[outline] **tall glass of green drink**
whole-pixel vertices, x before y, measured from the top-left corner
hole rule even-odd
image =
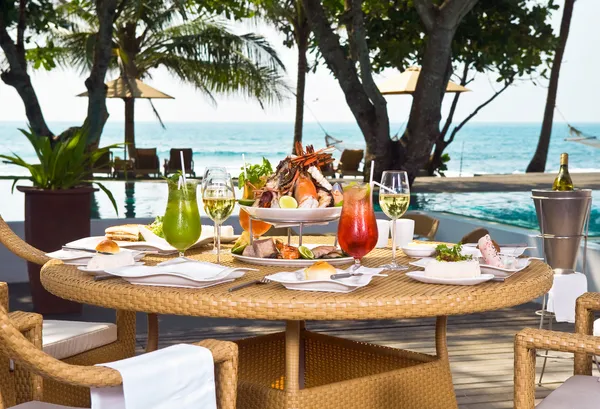
[[[201,223],[196,194],[197,183],[193,181],[178,182],[169,179],[168,183],[169,191],[167,207],[163,220],[163,231],[167,242],[179,251],[179,256],[183,257],[186,250],[196,243],[201,233]]]

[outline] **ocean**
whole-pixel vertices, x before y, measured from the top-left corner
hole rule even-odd
[[[227,167],[233,175],[239,174],[244,153],[248,163],[256,163],[266,156],[274,165],[292,150],[293,123],[166,123],[166,129],[162,129],[158,122],[136,122],[136,146],[140,148],[157,148],[161,165],[168,156],[170,148],[192,148],[194,152],[195,171],[200,176],[206,166],[218,165]],[[532,123],[473,123],[465,126],[457,135],[455,140],[447,149],[451,159],[447,176],[499,173],[523,173],[536,148],[540,125]],[[586,171],[600,171],[600,149],[563,140],[569,136],[566,124],[555,123],[546,171],[558,170],[560,152],[568,152],[570,156],[570,168],[571,172]],[[16,153],[29,161],[35,161],[35,155],[27,140],[18,130],[27,124],[17,122],[0,122],[0,154]],[[332,136],[343,141],[346,148],[364,148],[364,140],[357,125],[353,123],[323,123],[323,129]],[[317,149],[325,146],[325,132],[315,123],[306,123],[304,127],[304,143],[314,145]],[[122,123],[110,122],[106,125],[101,141],[101,145],[123,142],[124,127]],[[600,123],[574,124],[588,134],[600,136]],[[0,175],[23,175],[23,170],[0,162]],[[49,123],[50,128],[56,133],[79,123]],[[396,122],[391,127],[393,133],[404,128]],[[120,150],[115,152],[115,156],[123,156]]]

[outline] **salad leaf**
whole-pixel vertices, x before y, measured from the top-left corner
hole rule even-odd
[[[461,255],[462,245],[463,244],[459,243],[451,247],[446,246],[448,245],[441,244],[436,247],[437,256],[436,254],[436,260],[440,261],[453,262],[464,261],[473,259],[471,255]]]
[[[266,158],[262,157],[262,164],[249,165],[245,165],[245,173],[244,171],[244,167],[241,168],[242,172],[240,174],[238,178],[238,185],[241,189],[247,182],[251,183],[254,187],[259,188],[265,183],[265,178],[273,173],[273,169],[270,162]]]
[[[162,238],[165,238],[163,230],[163,216],[157,216],[154,221],[149,225],[149,229],[156,235]]]

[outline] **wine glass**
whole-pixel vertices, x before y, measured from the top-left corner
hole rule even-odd
[[[186,250],[196,243],[201,233],[201,223],[196,194],[197,184],[195,181],[187,181],[183,184],[183,178],[180,178],[178,182],[171,180],[168,181],[169,192],[167,206],[163,220],[163,231],[166,241],[179,251],[179,257],[183,257]]]
[[[225,167],[220,167],[213,166],[209,167],[206,167],[202,181],[202,188],[201,193],[203,194],[207,180],[212,176],[218,175],[225,176],[227,175],[227,171]],[[216,242],[217,230],[217,226],[215,222],[213,233],[213,247],[212,254],[217,254],[217,246]]]
[[[214,221],[216,228],[217,263],[220,263],[220,249],[221,225],[232,213],[235,206],[235,193],[232,180],[230,175],[226,173],[225,175],[217,174],[213,176],[209,176],[204,185],[203,198],[204,209],[208,216]]]
[[[383,171],[379,193],[379,202],[383,211],[392,221],[392,262],[381,267],[390,270],[407,270],[407,266],[397,264],[396,259],[396,220],[403,216],[409,207],[410,199],[410,187],[407,173],[404,171]]]
[[[352,271],[357,270],[361,265],[361,258],[368,253],[375,247],[378,237],[378,232],[375,215],[371,201],[370,193],[370,188],[368,184],[356,184],[344,188],[344,198],[342,211],[338,227],[338,238],[340,247],[348,254],[354,258],[355,263]]]

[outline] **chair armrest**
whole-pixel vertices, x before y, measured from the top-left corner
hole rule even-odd
[[[577,334],[527,328],[519,332],[515,337],[514,380],[514,409],[533,409],[535,405],[535,373],[536,349],[541,349],[554,351],[600,355],[600,337],[594,337],[589,335]],[[575,364],[575,374],[580,374]]]
[[[236,405],[238,370],[238,345],[232,342],[222,341],[208,339],[194,344],[208,348],[212,353],[215,364],[215,372],[216,386],[217,402],[219,409],[236,409]]]
[[[0,308],[2,308],[7,311],[8,311],[9,307],[9,301],[8,284],[4,282],[0,282]]]
[[[593,331],[594,311],[600,311],[600,293],[594,293],[588,292],[577,298],[576,305],[575,333],[583,335],[591,335]],[[592,360],[591,355],[583,353],[575,353],[575,364],[576,372],[582,374],[591,375],[592,371]]]
[[[14,233],[1,216],[0,217],[0,242],[10,250],[14,254],[28,261],[39,265],[43,265],[51,259],[44,255],[44,252],[30,245]]]

